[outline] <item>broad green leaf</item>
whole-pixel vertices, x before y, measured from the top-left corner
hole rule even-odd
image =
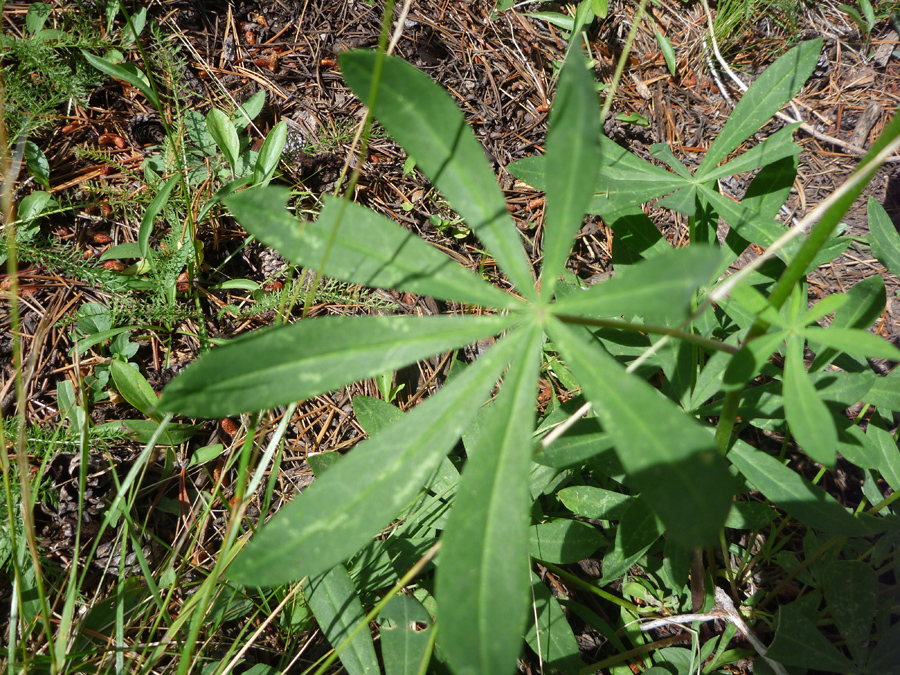
[[[837,431],[827,406],[819,397],[806,371],[803,360],[803,341],[799,336],[793,335],[787,341],[783,386],[784,408],[787,422],[795,439],[805,453],[815,461],[826,466],[834,466],[836,458]]]
[[[667,143],[656,143],[650,146],[650,152],[652,156],[666,163],[676,174],[689,181],[693,179],[690,172],[680,159],[676,157],[671,148]]]
[[[602,569],[603,576],[597,585],[605,585],[619,579],[659,538],[663,532],[662,523],[645,499],[639,498],[631,501],[623,515],[617,530],[614,545],[604,556]]]
[[[309,579],[304,585],[304,595],[322,632],[336,650],[342,644],[365,618],[365,614],[353,583],[343,565],[337,565],[328,572]],[[356,634],[339,655],[342,664],[349,675],[378,675],[380,670],[371,635],[367,626]]]
[[[770,218],[761,216],[742,205],[722,195],[706,185],[699,185],[699,192],[710,201],[716,211],[736,234],[763,248],[767,248],[785,233],[786,229]],[[789,256],[800,246],[795,241],[791,241],[779,251],[779,256]]]
[[[226,199],[226,204],[245,229],[295,264],[318,270],[324,261],[323,273],[331,277],[372,287],[394,288],[437,298],[479,305],[509,308],[522,306],[520,301],[486,282],[408,230],[369,209],[331,197],[326,197],[318,221],[305,223],[290,215],[284,208],[290,191],[282,187],[268,187],[244,191]],[[338,222],[339,226],[333,240],[332,235]]]
[[[113,360],[110,365],[110,373],[117,389],[124,399],[135,408],[146,415],[154,417],[153,410],[159,400],[154,390],[138,369],[119,360]]]
[[[558,564],[565,564],[574,563],[592,556],[605,540],[598,530],[590,524],[579,521],[564,519],[559,519],[531,526],[530,548],[532,557],[547,562]]]
[[[358,380],[403,367],[441,351],[456,348],[508,329],[517,321],[511,317],[397,316],[333,317],[303,320],[290,325],[257,331],[204,354],[166,387],[158,409],[196,417],[221,417],[251,410],[261,410],[308,398]]]
[[[114,259],[137,258],[143,257],[140,244],[137,242],[127,242],[125,243],[113,246],[108,249],[100,256],[99,260],[102,261]]]
[[[372,79],[378,57],[374,52],[355,51],[341,56],[341,68],[347,83],[366,105],[372,107],[374,116],[417,162],[417,167],[424,173],[475,233],[522,295],[530,299],[536,299],[533,275],[520,241],[520,236],[506,208],[504,197],[484,156],[483,149],[452,99],[425,74],[397,58],[385,57],[376,100],[372,106]]]
[[[587,518],[601,520],[619,520],[634,498],[624,494],[590,486],[572,486],[559,491],[558,497],[566,507],[575,514]]]
[[[142,218],[139,230],[138,238],[138,242],[140,249],[140,257],[147,259],[150,255],[149,244],[149,240],[152,233],[154,223],[156,218],[166,205],[174,188],[179,184],[182,178],[180,174],[176,174],[166,182],[148,206]]]
[[[871,196],[867,203],[867,212],[869,231],[869,240],[872,253],[892,274],[900,276],[900,235],[894,225],[883,206]]]
[[[660,233],[653,221],[638,207],[633,207],[611,215],[605,219],[608,225],[612,228],[614,233],[613,256],[613,266],[616,271],[620,271],[623,267],[636,264],[643,259],[649,259],[667,252],[673,248]]]
[[[665,208],[670,209],[693,218],[696,214],[697,208],[697,186],[691,185],[675,192],[659,200],[658,205]]]
[[[834,328],[808,327],[801,330],[800,334],[810,342],[826,346],[855,356],[888,359],[892,361],[900,361],[900,349],[878,336],[860,329],[842,328]]]
[[[793,140],[793,133],[801,124],[795,123],[784,127],[746,152],[707,173],[702,176],[702,180],[707,183],[725,177],[753,170],[799,154],[801,148]]]
[[[114,64],[105,59],[93,55],[81,49],[81,52],[90,65],[113,78],[123,81],[137,88],[147,99],[150,104],[157,110],[161,110],[161,104],[149,81],[144,73],[131,63],[120,64]]]
[[[29,170],[40,185],[49,190],[50,188],[49,182],[50,172],[50,168],[49,163],[45,155],[38,145],[31,141],[26,141],[24,154]]]
[[[576,235],[580,229],[593,192],[594,177],[599,168],[601,156],[599,143],[600,125],[596,93],[593,89],[593,79],[580,52],[570,54],[560,76],[557,92],[551,113],[546,142],[546,201],[541,282],[541,296],[552,299],[558,277],[563,271]]]
[[[762,217],[774,219],[790,194],[797,172],[798,160],[796,154],[775,162],[769,163],[760,170],[751,182],[741,201],[742,205],[757,213]]]
[[[476,451],[468,458],[450,516],[444,531],[436,581],[436,596],[440,610],[439,645],[456,675],[514,673],[531,600],[528,593],[530,573],[528,518],[532,501],[527,482],[531,461],[531,439],[535,413],[534,394],[537,386],[541,331],[534,327],[523,331],[518,358],[511,366],[479,436],[475,439]]]
[[[886,298],[884,281],[880,274],[876,274],[857,283],[845,294],[848,300],[845,304],[836,310],[835,315],[830,325],[830,329],[841,328],[856,328],[863,329],[867,328],[880,317],[885,308]],[[816,356],[810,368],[810,372],[820,370],[831,362],[840,351],[826,348],[820,351]]]
[[[208,131],[233,171],[237,168],[240,150],[240,142],[235,128],[226,114],[217,108],[213,108],[207,113],[206,120]]]
[[[656,39],[662,53],[668,69],[671,75],[675,77],[677,73],[676,58],[674,50],[670,41],[659,29],[654,22],[653,28]]]
[[[811,325],[823,317],[835,312],[849,300],[849,295],[838,293],[824,298],[802,314],[796,325]]]
[[[870,673],[876,673],[886,675],[900,675],[900,623],[894,623],[881,635],[881,639],[872,647],[867,664]]]
[[[283,119],[268,134],[259,152],[253,174],[253,182],[258,184],[267,185],[271,179],[280,162],[287,137],[287,124]]]
[[[722,391],[730,391],[743,389],[748,382],[758,376],[763,366],[783,342],[786,336],[785,331],[775,331],[758,337],[744,344],[738,352],[733,355],[725,371],[722,382]]]
[[[513,333],[496,344],[437,393],[406,414],[402,424],[393,424],[374,437],[361,443],[273,518],[246,547],[229,568],[228,576],[245,585],[274,586],[326,570],[357,552],[409,503],[445,456],[454,446],[509,361],[523,346],[522,334]]]
[[[716,249],[702,246],[691,246],[683,249],[672,249],[664,254],[628,268],[607,281],[599,283],[582,292],[576,292],[552,305],[553,313],[598,317],[610,317],[628,313],[649,316],[663,316],[669,318],[686,318],[692,299],[698,288],[710,281],[711,275],[717,266],[720,255]]]
[[[602,432],[594,419],[578,420],[562,437],[534,455],[534,461],[545,466],[562,469],[577,466],[598,455],[609,454],[613,447],[612,441],[606,433]]]
[[[759,502],[735,501],[724,527],[747,530],[765,528],[778,517],[778,513],[768,504]]]
[[[758,451],[739,439],[731,449],[727,456],[748,481],[774,504],[804,524],[829,533],[847,536],[859,536],[866,531],[866,526],[847,511],[832,497],[824,491],[764,452]]]
[[[798,601],[778,608],[776,635],[768,650],[767,657],[783,664],[840,673],[858,672],[854,666],[815,626],[804,614]]]
[[[708,150],[696,174],[696,179],[704,179],[714,171],[718,164],[776,114],[792,97],[798,93],[815,68],[822,46],[822,39],[817,39],[799,44],[777,60],[757,78],[735,107],[724,127]]]
[[[579,647],[572,629],[558,601],[539,577],[532,572],[533,614],[537,616],[536,623],[532,621],[525,636],[526,642],[535,654],[540,654],[542,658],[550,667],[552,672],[574,673],[586,666],[580,657]]]
[[[557,345],[565,362],[580,381],[604,428],[616,444],[616,451],[627,474],[651,505],[674,537],[687,546],[696,546],[715,541],[730,509],[732,493],[732,481],[723,458],[716,450],[712,434],[647,383],[636,376],[625,372],[622,366],[604,351],[588,341],[584,334],[551,319],[547,325],[548,333]]]
[[[881,416],[875,413],[866,430],[866,436],[872,440],[873,445],[877,450],[878,461],[876,466],[884,479],[893,490],[900,490],[900,453],[897,442],[885,426]]]
[[[262,111],[265,105],[266,95],[266,91],[263,89],[253,95],[241,104],[238,104],[232,123],[236,131],[244,129],[256,119]]]
[[[424,662],[430,655],[431,634],[434,629],[432,617],[419,601],[412,597],[400,594],[392,598],[379,615],[381,651],[386,675],[417,675],[423,671]]]
[[[866,395],[865,402],[876,406],[882,410],[900,411],[900,369],[896,368],[886,376],[877,378],[871,389]]]
[[[395,406],[382,400],[366,396],[353,397],[352,406],[358,422],[369,437],[373,436],[384,428],[397,421],[403,417],[403,412]]]
[[[878,603],[878,585],[877,573],[869,564],[856,560],[834,560],[825,567],[822,583],[828,607],[841,634],[851,646],[860,650],[868,641]]]

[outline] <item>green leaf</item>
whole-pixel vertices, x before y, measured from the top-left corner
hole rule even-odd
[[[810,342],[822,345],[849,354],[862,357],[882,358],[900,362],[900,350],[883,338],[860,329],[842,328],[834,328],[808,327],[801,330],[800,334]]]
[[[224,156],[232,170],[236,169],[238,163],[240,151],[240,142],[236,130],[227,115],[217,108],[213,108],[207,113],[206,120],[207,128],[214,141]]]
[[[705,157],[695,175],[698,180],[705,180],[713,171],[719,163],[776,114],[792,97],[798,93],[815,68],[822,46],[822,39],[817,39],[799,44],[777,60],[757,78],[735,107],[724,127],[708,150]]]
[[[505,199],[487,162],[481,145],[452,99],[425,74],[397,58],[385,57],[375,104],[371,102],[373,73],[379,57],[373,52],[356,51],[342,55],[340,61],[343,74],[348,84],[364,103],[372,107],[375,117],[417,162],[417,167],[424,173],[475,233],[522,295],[530,299],[536,299],[532,272],[521,245],[520,236],[506,208]]]
[[[795,123],[784,127],[746,152],[703,175],[702,180],[707,183],[725,177],[753,170],[776,162],[785,158],[798,155],[801,147],[793,141],[793,133],[801,124]]]
[[[545,466],[562,469],[579,465],[592,458],[602,454],[609,454],[613,447],[613,443],[609,436],[599,429],[595,419],[578,420],[562,437],[534,455],[534,461]]]
[[[773,503],[804,524],[834,534],[855,537],[865,532],[866,526],[847,511],[831,496],[769,455],[753,448],[739,439],[728,453],[728,458],[751,484]]]
[[[111,63],[105,59],[95,56],[81,49],[81,52],[90,65],[113,78],[124,81],[138,89],[155,109],[160,110],[161,106],[158,98],[145,74],[132,64],[128,63],[120,65]]]
[[[456,348],[508,329],[517,321],[511,317],[395,316],[333,317],[303,320],[291,325],[257,331],[203,355],[165,388],[158,409],[196,417],[222,417],[250,410],[261,410],[308,398],[385,371],[399,368],[441,351]]]
[[[531,437],[535,416],[534,393],[537,386],[541,333],[536,326],[525,331],[517,361],[512,364],[501,389],[475,442],[476,450],[469,458],[463,472],[454,505],[444,531],[436,581],[436,596],[440,610],[439,645],[456,675],[514,673],[530,604],[528,589],[530,574],[528,514],[532,501],[527,482],[531,461]]]
[[[900,490],[900,454],[897,443],[886,427],[880,415],[876,413],[871,420],[866,430],[866,435],[871,441],[877,452],[877,468],[886,482],[896,491]]]
[[[21,223],[35,218],[51,208],[56,206],[57,204],[50,193],[43,191],[35,191],[21,200],[18,206],[16,216]]]
[[[308,580],[304,585],[304,594],[310,608],[314,614],[322,632],[334,648],[338,648],[348,637],[359,624],[365,621],[365,615],[354,585],[343,565],[337,565],[328,572]],[[378,675],[380,671],[371,635],[367,627],[363,627],[353,638],[339,656],[342,664],[349,675]]]
[[[395,595],[379,614],[381,649],[386,675],[416,675],[424,670],[425,661],[430,655],[430,646],[431,634],[434,629],[432,619],[425,607],[415,598],[405,595]]]
[[[869,239],[872,253],[892,274],[900,276],[900,235],[894,225],[883,206],[871,196],[867,203],[867,212],[869,231]]]
[[[50,188],[49,184],[50,170],[49,163],[44,153],[36,144],[31,141],[27,141],[25,145],[24,154],[29,170],[40,185],[49,190]]]
[[[351,556],[369,542],[419,491],[446,453],[452,449],[509,361],[523,346],[522,335],[514,332],[496,344],[437,393],[406,414],[402,424],[392,424],[370,439],[361,443],[273,518],[245,548],[228,570],[229,577],[245,585],[273,586],[318,573]]]
[[[900,675],[900,623],[895,623],[882,634],[881,639],[872,647],[867,664],[868,672],[883,675]]]
[[[117,390],[127,402],[141,412],[151,417],[156,417],[152,412],[159,400],[154,390],[137,368],[118,360],[113,360],[110,365],[110,372]]]
[[[886,376],[877,378],[873,386],[866,396],[865,402],[876,406],[882,410],[900,411],[900,369],[895,369]]]
[[[600,127],[596,93],[593,89],[593,79],[580,53],[572,53],[561,73],[550,119],[546,142],[546,202],[541,281],[541,296],[552,299],[558,277],[562,273],[576,234],[580,229],[593,193],[594,176],[599,167],[601,158],[599,141]]]
[[[367,396],[358,396],[353,398],[352,402],[354,413],[358,422],[369,437],[373,436],[384,428],[397,421],[403,417],[403,412],[395,406],[382,400]]]
[[[579,647],[572,629],[558,601],[552,594],[549,588],[532,571],[533,614],[536,614],[536,622],[531,623],[525,637],[527,643],[535,654],[539,654],[550,667],[552,672],[575,673],[585,666],[580,657]]]
[[[141,247],[138,242],[127,242],[109,248],[101,254],[99,261],[114,259],[139,258],[142,257]]]
[[[25,19],[27,31],[33,35],[42,29],[52,10],[52,5],[41,2],[34,2],[27,10]]]
[[[267,187],[244,191],[226,199],[226,203],[244,228],[264,243],[274,248],[292,263],[318,270],[325,259],[323,273],[331,277],[372,287],[394,288],[432,297],[484,306],[510,308],[523,306],[520,301],[486,282],[408,230],[369,209],[328,196],[324,197],[324,207],[317,221],[305,223],[288,214],[284,207],[289,194],[286,187]],[[332,242],[332,234],[337,225],[337,232]]]
[[[733,201],[704,184],[699,186],[699,191],[712,205],[715,210],[727,223],[733,232],[743,238],[763,248],[767,248],[785,233],[785,228],[770,218],[762,216],[739,203]],[[795,240],[785,245],[779,252],[780,256],[791,256],[799,246]]]
[[[590,524],[574,520],[562,519],[531,526],[530,548],[532,557],[547,562],[558,564],[576,563],[593,555],[602,544],[604,540],[600,532]]]
[[[813,624],[804,614],[799,602],[795,602],[778,608],[777,625],[775,638],[768,650],[767,657],[786,665],[843,673],[858,672],[854,666]]]
[[[662,53],[668,69],[670,73],[674,78],[677,74],[676,56],[671,43],[666,36],[662,34],[654,22],[653,26],[655,37]]]
[[[618,362],[586,339],[583,334],[552,319],[547,325],[548,333],[557,345],[565,361],[581,383],[607,433],[614,439],[617,453],[627,474],[655,510],[674,538],[688,546],[704,545],[716,540],[730,508],[732,495],[732,481],[723,458],[716,450],[712,434],[647,383],[634,375],[626,373]]]
[[[531,13],[526,13],[523,15],[545,21],[562,29],[567,32],[571,33],[574,27],[574,19],[573,17],[556,12],[535,12]]]
[[[122,420],[112,421],[99,425],[94,430],[99,433],[108,432],[123,432],[131,439],[139,443],[148,443],[157,431],[160,425],[155,421],[151,420]],[[177,446],[187,441],[201,429],[202,425],[168,424],[157,443],[161,445]]]
[[[724,527],[746,530],[765,528],[777,519],[778,514],[769,504],[757,502],[735,501]]]
[[[247,127],[262,111],[265,105],[266,95],[265,89],[259,91],[246,100],[243,104],[239,104],[235,112],[233,123],[235,130],[239,131]]]
[[[597,584],[602,586],[618,579],[629,570],[634,563],[643,556],[662,534],[663,530],[660,520],[645,499],[639,498],[631,501],[617,529],[614,546],[604,555],[602,568],[603,576]]]
[[[858,560],[835,560],[826,566],[822,580],[826,601],[835,622],[842,636],[850,643],[851,649],[855,646],[859,651],[867,643],[878,603],[878,581],[876,572],[870,565]]]
[[[166,182],[148,206],[142,218],[139,230],[138,239],[140,250],[140,257],[147,259],[150,255],[149,240],[152,233],[154,223],[156,218],[166,205],[174,188],[179,184],[182,178],[180,174],[176,174]]]
[[[819,397],[807,374],[803,360],[803,341],[798,335],[792,335],[787,342],[783,385],[784,407],[787,422],[794,437],[805,453],[815,461],[826,466],[834,466],[836,458],[837,431],[827,406]]]
[[[259,152],[253,175],[253,182],[267,186],[279,164],[287,137],[287,124],[283,119],[268,134]]]
[[[884,281],[880,274],[876,274],[857,283],[845,294],[848,299],[846,303],[836,310],[835,315],[830,325],[830,329],[841,328],[856,328],[863,329],[867,328],[880,317],[885,308],[886,296]],[[819,371],[831,362],[840,351],[828,348],[819,351],[810,367],[810,372]]]
[[[698,288],[710,281],[711,276],[718,264],[720,254],[715,248],[701,246],[692,246],[680,249],[672,249],[648,261],[636,264],[605,282],[599,283],[582,292],[576,292],[558,301],[551,307],[554,313],[596,317],[609,317],[624,314],[636,314],[646,316],[674,318],[686,318],[692,299]]]
[[[628,495],[590,486],[572,486],[559,491],[557,496],[567,508],[575,514],[587,518],[601,520],[619,520],[634,498]]]

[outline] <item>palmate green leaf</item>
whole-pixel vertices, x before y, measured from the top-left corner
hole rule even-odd
[[[572,486],[559,491],[557,495],[561,502],[571,511],[575,514],[587,518],[601,520],[619,520],[634,498],[628,495],[590,486]]]
[[[291,325],[257,331],[204,354],[166,387],[157,409],[195,417],[220,417],[282,405],[330,391],[349,383],[402,367],[441,351],[456,348],[499,333],[513,326],[517,319],[507,316],[462,317],[366,316],[303,320]]]
[[[796,335],[791,335],[787,342],[783,385],[784,407],[787,422],[795,439],[805,453],[815,461],[827,466],[833,466],[836,460],[837,431],[827,406],[819,397],[814,386],[807,375],[803,360],[803,339]]]
[[[309,579],[304,585],[304,595],[310,608],[313,612],[322,632],[334,648],[338,648],[366,617],[352,580],[343,565],[337,565],[328,572]],[[358,632],[339,655],[342,664],[349,675],[378,675],[380,671],[371,633],[365,628]]]
[[[686,317],[694,294],[702,285],[708,283],[718,264],[720,252],[710,247],[691,246],[683,249],[671,249],[649,261],[645,261],[631,267],[607,281],[595,285],[584,291],[574,293],[552,305],[553,313],[597,317],[609,317],[627,313],[632,314],[681,318]]]
[[[603,576],[597,584],[602,586],[618,579],[629,570],[634,563],[645,554],[650,547],[659,539],[663,532],[662,524],[650,504],[642,496],[629,502],[617,529],[614,545],[603,558]]]
[[[491,285],[400,225],[364,207],[328,196],[323,197],[324,206],[317,221],[305,223],[290,215],[284,208],[290,192],[285,187],[267,187],[243,191],[227,199],[226,203],[243,227],[294,264],[318,270],[324,259],[323,275],[370,287],[399,289],[444,300],[453,300],[474,305],[510,308],[523,306],[516,298]],[[336,235],[332,243],[331,238],[338,223]]]
[[[865,533],[867,526],[842,507],[833,497],[792,470],[773,457],[750,446],[738,439],[728,453],[728,458],[753,487],[757,489],[770,501],[804,524],[829,533],[854,537]]]
[[[871,196],[867,203],[867,212],[869,231],[869,240],[873,255],[894,275],[900,275],[900,235],[894,225],[883,206]]]
[[[600,126],[596,95],[593,90],[593,79],[580,52],[570,55],[561,73],[550,119],[546,143],[546,202],[541,281],[541,296],[552,299],[558,277],[563,271],[576,235],[580,229],[592,195],[596,172],[599,168],[601,155],[599,142]]]
[[[378,57],[374,52],[357,51],[341,55],[340,62],[346,82],[366,105],[373,107],[374,116],[388,132],[416,161],[418,166],[475,233],[522,295],[530,299],[536,299],[532,272],[523,250],[518,232],[507,210],[503,195],[485,158],[483,149],[460,111],[450,97],[424,73],[397,58],[385,57],[375,105],[370,101],[373,75]]]
[[[586,335],[551,318],[547,325],[548,333],[557,345],[564,360],[582,384],[607,433],[614,439],[617,453],[628,476],[649,502],[673,536],[687,546],[705,545],[715,541],[728,513],[732,495],[732,481],[723,458],[716,450],[712,434],[647,383],[634,375],[625,373],[623,367],[607,353],[587,340]]]
[[[530,573],[528,517],[532,500],[528,487],[540,349],[541,330],[534,326],[522,331],[519,356],[511,366],[479,436],[475,440],[476,451],[469,457],[443,537],[436,584],[440,626],[438,641],[455,675],[501,674],[514,672],[531,600],[528,592]]]
[[[712,205],[716,211],[736,234],[763,248],[767,248],[785,233],[786,229],[770,218],[761,216],[755,212],[717,192],[707,185],[701,185],[698,190]],[[782,257],[791,255],[799,248],[799,244],[794,240],[784,246],[778,253]]]
[[[876,464],[881,475],[891,488],[896,491],[900,490],[900,455],[896,441],[888,430],[881,416],[875,412],[866,430],[866,436],[872,441],[872,445],[876,451]]]
[[[757,78],[735,107],[724,127],[708,150],[695,175],[697,179],[704,180],[713,173],[719,163],[776,114],[801,88],[813,71],[822,47],[822,39],[817,39],[799,44],[777,60]]]
[[[868,640],[877,608],[878,584],[877,574],[871,565],[858,560],[834,560],[825,567],[822,580],[827,604],[842,636],[850,643],[851,649],[862,647]]]
[[[228,577],[249,586],[274,586],[322,572],[357,552],[409,503],[445,456],[454,446],[508,363],[522,348],[525,341],[521,333],[515,332],[502,339],[437,393],[407,413],[401,423],[389,426],[351,451],[273,518],[245,548],[228,570]]]

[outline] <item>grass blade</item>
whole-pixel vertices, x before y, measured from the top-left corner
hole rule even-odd
[[[478,437],[463,473],[454,506],[445,528],[436,584],[440,626],[439,639],[442,650],[456,675],[469,675],[513,673],[521,649],[529,603],[529,538],[528,517],[531,500],[528,488],[532,432],[535,413],[534,399],[537,384],[541,333],[533,327],[520,343],[519,357],[511,367]]]
[[[401,316],[333,317],[300,321],[291,325],[258,331],[204,354],[166,387],[157,409],[197,417],[220,417],[287,404],[335,389],[346,384],[404,366],[441,351],[456,348],[508,329],[517,319],[507,316],[475,317],[434,316],[430,317]]]

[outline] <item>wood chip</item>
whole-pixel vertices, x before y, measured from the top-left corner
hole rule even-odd
[[[861,148],[865,147],[870,132],[882,113],[882,107],[877,103],[874,102],[869,104],[859,118],[856,126],[849,140],[850,144]]]

